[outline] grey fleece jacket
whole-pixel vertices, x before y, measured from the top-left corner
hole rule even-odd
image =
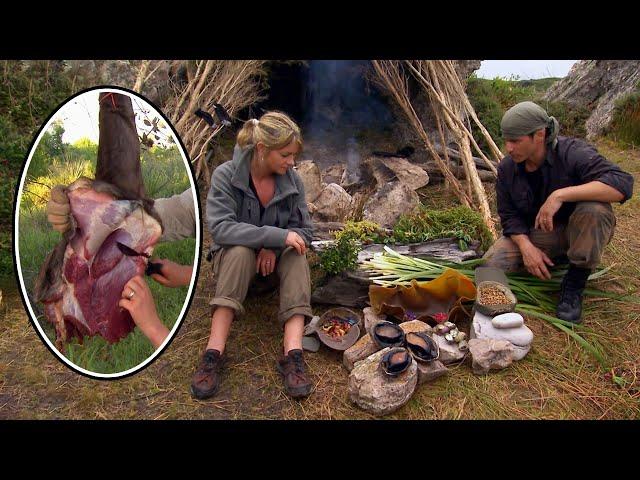
[[[233,159],[218,166],[212,174],[211,185],[207,198],[206,211],[206,219],[213,241],[210,254],[223,247],[240,245],[255,249],[266,248],[276,250],[277,255],[285,246],[286,237],[289,231],[298,232],[308,246],[311,242],[313,237],[313,225],[307,209],[303,184],[298,174],[291,168],[283,175],[276,175],[276,185],[274,197],[265,207],[264,213],[261,219],[259,200],[249,186],[250,174],[250,163],[253,153],[253,146],[242,149],[237,145],[234,150]]]

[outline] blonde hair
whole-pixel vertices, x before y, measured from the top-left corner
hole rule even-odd
[[[262,142],[268,150],[274,150],[282,148],[286,146],[293,141],[297,142],[301,151],[303,143],[301,132],[299,127],[289,116],[284,113],[276,111],[269,111],[262,115],[259,120],[255,119],[251,119],[246,122],[238,134],[237,139],[238,145],[242,148],[249,146],[255,146],[258,142]]]

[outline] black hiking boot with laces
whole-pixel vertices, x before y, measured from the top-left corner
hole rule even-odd
[[[588,278],[591,273],[591,269],[583,268],[570,264],[569,268],[562,281],[559,302],[557,306],[556,315],[560,319],[574,323],[581,323],[582,303],[582,297]]]
[[[300,349],[294,349],[289,351],[287,355],[282,357],[278,362],[277,367],[279,372],[283,375],[286,392],[293,398],[305,397],[311,393],[312,385],[306,374],[306,369],[303,356],[303,351]]]

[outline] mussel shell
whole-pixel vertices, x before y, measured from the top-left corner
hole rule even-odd
[[[400,347],[391,349],[386,353],[385,353],[381,361],[382,370],[389,376],[397,376],[408,369],[412,362],[412,358],[408,351],[405,348]]]
[[[373,339],[379,346],[384,347],[398,346],[404,344],[404,331],[397,325],[390,322],[381,322],[376,324],[372,330],[372,335]]]
[[[463,340],[458,343],[458,347],[460,351],[467,351],[469,347],[468,346],[468,342],[465,340]]]
[[[450,329],[450,330],[456,328],[456,326],[453,322],[447,321],[442,325],[444,325]]]
[[[459,331],[457,328],[453,328],[455,329],[451,329],[449,332],[452,336],[455,339],[460,332]]]
[[[439,348],[437,343],[427,334],[423,332],[412,332],[407,334],[406,339],[406,344],[409,351],[417,360],[427,362],[435,360],[439,357]]]
[[[440,335],[444,335],[449,332],[449,328],[442,324],[439,324],[434,327],[435,332]]]
[[[453,335],[451,333],[447,333],[445,336],[445,340],[450,343],[454,343],[455,341]]]
[[[466,340],[467,336],[466,333],[462,332],[459,332],[457,336],[455,337],[455,341],[459,343]]]

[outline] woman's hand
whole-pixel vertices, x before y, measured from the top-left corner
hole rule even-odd
[[[306,250],[306,244],[304,240],[298,233],[291,231],[288,232],[285,242],[286,246],[290,246],[296,249],[297,253],[301,255],[305,254]]]
[[[127,310],[131,315],[134,322],[151,342],[156,349],[169,334],[169,330],[161,321],[157,313],[153,297],[149,288],[144,279],[138,275],[129,280],[126,284],[121,295],[122,297],[119,302],[119,306]]]
[[[267,249],[262,248],[259,252],[256,259],[256,273],[260,273],[264,276],[271,274],[275,270],[276,260],[276,256],[274,251]]]
[[[69,199],[62,185],[56,185],[51,189],[50,198],[46,206],[47,219],[51,224],[53,229],[61,233],[65,232],[71,228],[70,212],[71,212]]]
[[[149,260],[155,263],[161,264],[161,273],[159,274],[154,273],[150,276],[160,284],[171,288],[189,285],[192,274],[192,266],[178,264],[167,259],[158,259],[156,260]]]

